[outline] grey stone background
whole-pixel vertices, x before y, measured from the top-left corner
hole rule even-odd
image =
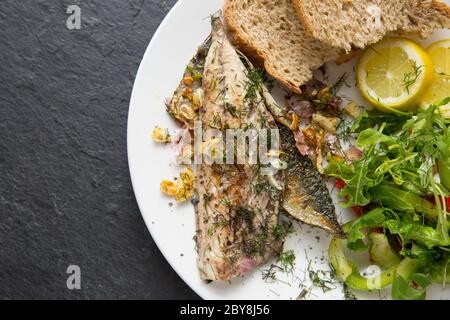
[[[144,52],[154,32],[176,0],[0,0],[0,298],[41,299],[114,299],[118,298],[171,299],[198,298],[178,277],[163,258],[147,231],[135,201],[128,171],[126,148],[126,126],[129,100],[135,75]],[[66,29],[67,7],[73,4],[80,5],[82,12],[82,30]],[[81,267],[81,290],[69,291],[66,286],[66,269],[71,263]]]

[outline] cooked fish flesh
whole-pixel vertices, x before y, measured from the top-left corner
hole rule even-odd
[[[261,165],[243,164],[202,164],[197,165],[197,185],[198,201],[196,205],[196,236],[198,255],[198,265],[201,278],[207,280],[227,280],[245,273],[253,269],[281,250],[282,240],[277,237],[278,218],[283,187],[282,173],[278,172],[273,176],[261,175]],[[220,16],[212,16],[212,42],[206,61],[203,78],[204,103],[199,116],[204,129],[214,128],[224,133],[226,129],[276,129],[276,122],[267,109],[259,92],[254,89],[251,78],[239,56],[226,37]]]
[[[288,167],[285,173],[286,181],[286,187],[283,197],[283,207],[288,214],[298,220],[307,224],[318,227],[338,236],[343,236],[344,233],[337,219],[333,202],[324,180],[309,157],[301,155],[297,149],[292,131],[285,127],[281,127],[280,132],[282,148],[284,153],[283,160],[287,162]]]

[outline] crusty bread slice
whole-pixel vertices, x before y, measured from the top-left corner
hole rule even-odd
[[[348,51],[353,47],[362,48],[377,42],[390,32],[411,33],[416,33],[423,37],[427,37],[436,29],[450,27],[450,8],[443,2],[435,0],[309,0],[292,0],[305,28],[310,35],[323,42],[336,47],[343,48]]]
[[[294,92],[300,93],[300,86],[306,83],[312,76],[312,71],[320,67],[327,61],[336,59],[342,52],[311,37],[306,35],[302,24],[296,13],[292,0],[225,0],[224,19],[232,42],[257,65],[264,68],[268,73]]]

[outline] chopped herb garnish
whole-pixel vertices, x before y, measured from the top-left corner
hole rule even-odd
[[[258,93],[261,89],[263,85],[264,76],[262,71],[260,71],[260,70],[250,67],[248,69],[248,76],[249,80],[246,86],[247,91],[245,96],[245,100],[254,103],[258,95]]]
[[[253,220],[255,216],[255,213],[251,210],[246,208],[239,207],[236,211],[236,216],[235,218],[238,225],[240,225],[244,222],[246,224],[249,231],[253,231],[254,226],[253,225]]]
[[[338,282],[334,275],[334,271],[316,270],[312,269],[312,261],[308,257],[306,250],[305,251],[306,259],[308,263],[306,272],[311,281],[313,287],[321,288],[324,293],[336,289],[335,284]]]
[[[331,86],[330,90],[333,95],[337,94],[344,84],[346,84],[346,79],[347,79],[349,75],[348,73],[344,73],[336,82],[336,83]]]
[[[232,208],[232,202],[229,198],[225,198],[221,200],[220,199],[220,203],[226,207],[230,209]]]
[[[276,276],[276,273],[279,271],[283,271],[283,270],[280,266],[273,264],[271,264],[269,268],[262,271],[262,279],[266,282],[274,282],[278,280]]]
[[[343,115],[337,125],[336,130],[336,137],[341,143],[345,143],[350,144],[353,133],[352,130],[352,122],[347,116]]]
[[[288,221],[284,221],[276,226],[274,229],[273,233],[275,237],[275,238],[279,239],[283,239],[283,240],[290,234],[294,231],[293,224],[290,220]]]
[[[204,205],[205,210],[207,210],[207,206],[208,207],[210,202],[212,199],[212,195],[211,195],[207,193],[206,193],[203,195]]]
[[[266,238],[268,236],[261,233],[256,235],[253,239],[250,239],[244,242],[244,253],[250,256],[254,256],[258,254],[261,255],[264,253],[265,249],[264,247]]]
[[[233,105],[227,102],[225,104],[225,110],[229,112],[233,117],[240,118],[245,114],[244,110],[240,109]]]
[[[258,179],[260,178],[256,179],[252,182],[251,186],[254,192],[259,195],[265,191],[268,195],[272,197],[278,194],[280,192],[276,188],[265,179]],[[262,168],[262,167],[259,162],[257,167],[259,174]]]
[[[282,252],[279,256],[277,260],[278,264],[279,262],[281,266],[285,272],[290,272],[294,270],[296,257],[293,250],[287,250],[289,251]]]
[[[413,66],[413,70],[404,74],[403,83],[403,85],[408,94],[410,93],[410,88],[416,83],[418,79],[421,75],[423,71],[423,67],[422,65],[418,66],[416,62],[414,60]]]
[[[309,270],[309,276],[311,280],[314,287],[317,287],[321,289],[324,293],[329,291],[332,290],[336,289],[335,283],[337,282],[333,279],[329,277],[329,272],[322,270],[313,271],[315,270]]]

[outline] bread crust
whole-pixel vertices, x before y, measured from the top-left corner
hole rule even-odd
[[[232,43],[250,59],[255,65],[259,67],[263,67],[266,71],[268,73],[286,87],[296,93],[301,93],[301,89],[295,84],[286,79],[279,73],[267,63],[268,58],[264,52],[258,48],[254,46],[251,42],[246,36],[239,32],[239,29],[234,22],[232,4],[232,0],[226,0],[223,11],[224,21],[225,26],[228,34]]]
[[[333,39],[324,39],[323,36],[318,35],[315,27],[313,22],[304,9],[304,6],[302,6],[302,0],[292,0],[294,6],[296,11],[297,15],[301,21],[308,35],[327,43],[331,45],[337,45],[338,42],[333,43]],[[417,3],[417,7],[426,10],[433,9],[441,13],[446,19],[446,21],[439,21],[442,25],[443,28],[450,28],[450,7],[445,3],[439,0],[425,0]],[[418,30],[416,31],[420,36],[425,37],[429,36],[431,32],[427,30],[425,31]],[[352,46],[352,42],[347,45],[339,46],[349,51]],[[402,26],[398,26],[396,30],[386,30],[385,35],[393,31],[401,31]],[[374,42],[372,41],[365,43],[366,46],[371,44]],[[402,27],[407,28],[407,25]]]
[[[446,17],[450,19],[450,7],[445,3],[441,1],[437,0],[432,0],[432,4],[433,8],[437,9],[438,10],[446,15]]]
[[[300,0],[294,0],[292,1],[295,8],[296,12],[302,23],[307,34],[311,36],[314,36],[314,31],[313,27],[311,23],[309,23],[309,19],[306,18],[306,14],[300,4]]]

